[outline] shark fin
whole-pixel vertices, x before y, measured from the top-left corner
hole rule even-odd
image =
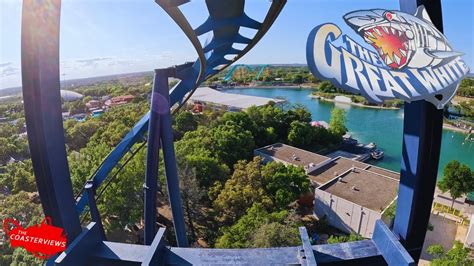
[[[421,19],[426,20],[430,22],[432,22],[428,14],[424,5],[419,5],[414,16]]]
[[[436,58],[443,59],[456,58],[454,57],[462,56],[463,54],[463,53],[452,51],[445,51],[431,50],[425,49],[425,52],[429,55]]]

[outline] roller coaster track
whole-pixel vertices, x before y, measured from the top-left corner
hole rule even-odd
[[[269,29],[285,5],[286,0],[277,0],[273,1],[263,22],[259,22],[247,16],[244,10],[245,0],[207,0],[206,4],[209,12],[209,16],[206,21],[195,29],[192,28],[179,7],[189,1],[175,0],[156,0],[157,4],[161,6],[183,31],[192,44],[198,56],[197,60],[179,73],[181,81],[170,90],[170,107],[178,103],[178,109],[185,103],[200,84],[226,68],[239,59],[255,46]],[[148,112],[132,129],[114,149],[106,157],[90,179],[95,190],[105,181],[110,173],[124,156],[128,153],[133,145],[142,139],[148,127],[150,113]],[[84,190],[76,198],[76,209],[79,214],[83,213],[88,201]],[[242,36],[239,32],[240,26],[257,30],[252,39]],[[197,37],[212,31],[213,37],[208,44],[202,45]],[[245,44],[244,50],[239,50],[233,47],[235,43]],[[236,55],[230,60],[225,58],[226,55]]]
[[[141,140],[150,123],[154,123],[155,119],[150,120],[150,112],[144,116],[105,159],[87,184],[87,195],[82,194],[77,202],[74,200],[67,158],[61,112],[59,57],[60,0],[23,0],[21,43],[22,86],[29,145],[37,187],[45,215],[51,218],[54,225],[65,230],[67,241],[67,250],[47,261],[47,265],[220,265],[228,264],[253,265],[416,265],[411,255],[418,259],[422,248],[431,208],[434,189],[426,188],[426,179],[424,173],[433,174],[433,188],[436,180],[436,175],[424,160],[424,168],[404,181],[404,171],[401,180],[406,185],[400,187],[398,205],[393,233],[381,220],[376,221],[372,239],[331,245],[311,245],[305,226],[300,228],[301,245],[288,247],[231,249],[214,249],[171,247],[166,244],[165,228],[160,228],[150,245],[141,245],[106,241],[100,221],[96,216],[85,228],[81,226],[78,213],[82,213],[87,203],[96,209],[90,213],[98,213],[95,203],[94,193],[133,145]],[[157,2],[181,28],[193,45],[198,55],[196,62],[175,67],[181,80],[169,93],[169,106],[181,107],[201,83],[224,69],[244,55],[262,38],[279,14],[285,4],[285,0],[274,0],[263,22],[254,21],[244,13],[244,0],[206,0],[209,16],[202,25],[193,30],[179,8],[187,0],[158,0]],[[436,136],[421,136],[428,129],[437,127],[428,123],[435,114],[421,104],[408,110],[420,114],[422,119],[416,119],[411,123],[405,123],[426,145],[419,154],[430,154],[436,144]],[[440,0],[424,1],[437,24],[442,25]],[[417,0],[400,0],[402,11],[413,11],[419,4]],[[239,34],[240,26],[258,30],[251,40]],[[213,39],[203,46],[196,37],[212,31]],[[232,48],[235,43],[247,44],[243,50]],[[167,86],[160,86],[161,92],[168,96]],[[169,112],[166,112],[167,126],[171,128]],[[417,158],[423,156],[412,156],[414,151],[410,148],[412,153],[403,156]],[[236,55],[232,60],[224,58],[230,54]],[[136,148],[124,162],[128,160],[137,152]],[[168,137],[163,143],[173,143]],[[107,187],[103,186],[99,192],[99,196]],[[434,135],[441,136],[441,125],[439,131]],[[414,187],[414,183],[423,185]],[[420,120],[425,124],[420,127]]]
[[[245,68],[251,70],[259,68],[259,70],[255,78],[255,80],[259,80],[260,77],[265,69],[269,67],[269,65],[265,64],[266,65],[251,66],[243,64],[236,64],[238,65],[233,65],[229,70],[225,77],[224,78],[225,81],[227,81],[231,80],[235,72],[238,68]]]

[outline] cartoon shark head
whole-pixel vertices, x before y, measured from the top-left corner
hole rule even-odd
[[[453,52],[445,37],[432,23],[424,7],[420,5],[414,15],[412,15],[398,11],[378,9],[368,10],[363,10],[347,13],[344,17],[345,22],[364,39],[366,43],[370,44],[377,52],[386,65],[394,69],[400,69],[406,66],[413,68],[420,68],[428,66],[434,66],[440,63],[444,60],[462,55],[461,53]]]

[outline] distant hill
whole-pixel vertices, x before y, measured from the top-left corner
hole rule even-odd
[[[90,85],[101,82],[122,79],[133,78],[140,77],[146,75],[152,75],[153,73],[151,70],[146,72],[141,72],[121,74],[112,75],[96,77],[85,78],[81,79],[77,79],[67,80],[61,81],[61,89],[65,89],[73,87]],[[22,87],[12,87],[10,88],[0,89],[0,97],[21,95],[22,91]]]

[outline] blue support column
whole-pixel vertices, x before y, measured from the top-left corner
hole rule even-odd
[[[401,244],[394,234],[389,229],[382,220],[377,220],[375,226],[373,235],[372,240],[375,245],[384,258],[388,265],[407,266],[414,266],[415,264],[413,259],[406,250]]]
[[[81,232],[81,228],[79,218],[76,212],[65,147],[65,141],[62,120],[59,67],[59,48],[60,0],[45,1],[41,0],[24,0],[22,14],[21,43],[22,86],[25,116],[27,127],[29,145],[36,182],[45,216],[51,217],[53,224],[64,229],[67,235],[68,244],[72,242]]]
[[[418,101],[410,103],[405,103],[404,112],[404,127],[400,183],[395,221],[393,231],[416,262],[418,262],[425,237],[429,220],[436,185],[441,143],[443,116],[443,110],[439,110],[433,105],[425,101]],[[440,0],[400,0],[401,11],[414,14],[420,4],[425,6],[435,26],[442,32],[442,16]]]
[[[174,149],[174,145],[172,124],[169,103],[169,97],[168,90],[164,91],[160,91],[161,95],[166,99],[166,113],[162,114],[161,124],[162,144],[163,153],[166,175],[169,200],[171,206],[175,231],[178,247],[187,247],[188,243],[185,228],[185,224],[181,200],[179,184],[179,180]]]
[[[158,176],[159,154],[160,144],[162,145],[165,167],[170,205],[172,209],[173,219],[177,241],[179,247],[188,247],[184,219],[181,203],[179,184],[179,180],[177,172],[173,141],[170,107],[168,77],[177,77],[176,68],[156,69],[155,72],[153,90],[151,104],[151,110],[149,124],[147,164],[145,188],[145,210],[144,208],[145,231],[144,236],[146,245],[150,245],[155,237],[156,231],[156,218],[157,214],[156,207],[156,196],[158,185],[157,180]]]
[[[88,181],[85,186],[85,190],[87,195],[91,217],[93,222],[95,222],[101,235],[102,239],[103,240],[107,240],[106,237],[105,231],[102,224],[101,217],[96,204],[95,197],[95,190],[93,186],[93,181]]]
[[[164,106],[163,97],[158,93],[159,87],[164,87],[168,88],[168,75],[165,73],[155,71],[150,107],[151,109],[149,123],[147,149],[146,176],[145,175],[144,194],[144,245],[151,245],[156,233],[156,226],[157,208],[156,204],[158,185],[159,152],[160,144],[160,113],[163,112]]]

